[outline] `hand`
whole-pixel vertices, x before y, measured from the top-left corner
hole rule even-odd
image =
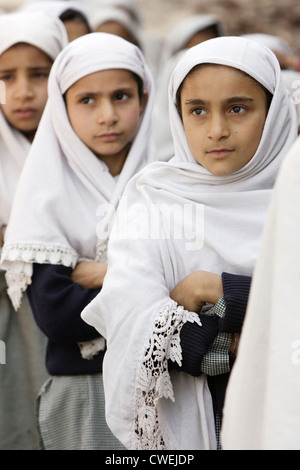
[[[201,309],[205,303],[215,304],[223,295],[222,278],[216,274],[203,271],[195,271],[177,284],[170,294],[170,297],[180,305],[181,305],[187,310],[200,313]]]
[[[107,269],[107,263],[91,262],[80,262],[76,266],[71,275],[72,280],[80,285],[83,289],[89,288],[98,289],[102,286]]]
[[[4,238],[6,227],[6,225],[2,225],[1,227],[0,225],[0,247],[3,247],[4,243]]]
[[[229,349],[229,355],[232,360],[235,360],[237,355],[238,347],[239,347],[240,335],[236,333],[235,332],[232,336],[232,340]]]

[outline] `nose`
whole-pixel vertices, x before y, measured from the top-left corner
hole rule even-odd
[[[210,139],[218,141],[229,136],[230,132],[227,120],[226,120],[225,116],[222,115],[218,113],[211,115],[211,117],[209,123],[209,133],[208,135]]]
[[[16,99],[25,100],[29,100],[33,98],[34,94],[34,92],[30,82],[29,78],[25,77],[22,77],[17,80],[15,84],[15,89],[14,94]]]
[[[106,100],[101,102],[98,109],[98,122],[99,124],[103,124],[109,127],[113,125],[118,121],[118,117],[116,109],[112,102],[108,100]]]

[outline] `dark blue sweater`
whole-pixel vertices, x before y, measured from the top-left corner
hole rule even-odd
[[[48,343],[46,359],[46,366],[50,375],[71,375],[96,373],[102,371],[103,352],[101,352],[91,360],[82,359],[77,343],[94,339],[99,336],[98,332],[82,320],[80,315],[85,306],[98,294],[99,290],[91,289],[84,289],[70,278],[73,269],[58,265],[46,265],[34,264],[32,283],[28,288],[28,296],[36,323],[48,338]],[[212,317],[201,315],[202,328],[194,323],[187,322],[181,330],[181,342],[183,357],[182,370],[192,375],[196,376],[201,374],[201,360],[218,333],[222,331],[239,333],[242,327],[249,293],[251,278],[247,277],[223,273],[222,276],[224,296],[226,303],[226,314],[224,318]]]
[[[72,375],[97,373],[102,371],[103,351],[90,360],[82,359],[77,342],[87,341],[99,337],[99,333],[81,319],[80,315],[85,306],[96,296],[99,290],[93,289],[84,289],[71,279],[72,268],[56,265],[34,264],[32,283],[28,288],[28,296],[36,323],[48,338],[48,342],[46,358],[46,367],[50,375]]]
[[[182,351],[182,366],[180,370],[194,376],[201,376],[201,362],[211,343],[212,343],[219,332],[236,333],[240,333],[243,325],[247,305],[251,282],[251,278],[246,276],[233,275],[228,273],[222,273],[223,294],[226,304],[226,312],[224,318],[220,318],[215,315],[211,316],[199,315],[202,323],[201,327],[194,323],[187,322],[183,327],[180,335]],[[227,385],[230,373],[213,376],[207,376],[209,386],[213,401],[215,414],[222,420],[222,413]],[[169,366],[174,367],[173,363]]]
[[[222,273],[223,294],[226,304],[226,313],[224,318],[220,318],[216,316],[208,316],[204,314],[199,315],[202,325],[201,327],[195,323],[187,322],[183,327],[180,335],[182,351],[182,370],[194,376],[199,376],[201,373],[201,362],[209,347],[219,332],[234,333],[240,333],[242,328],[247,305],[251,281],[251,277]]]

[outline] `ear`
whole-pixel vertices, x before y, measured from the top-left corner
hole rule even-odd
[[[143,95],[140,99],[140,115],[142,114],[146,107],[148,100],[148,92],[145,90],[144,89]]]

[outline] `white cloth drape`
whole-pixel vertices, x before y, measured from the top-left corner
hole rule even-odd
[[[126,184],[132,176],[153,158],[149,135],[150,120],[153,97],[153,80],[140,49],[117,36],[100,33],[92,33],[72,41],[59,55],[52,68],[49,79],[49,99],[18,186],[11,217],[2,254],[2,266],[6,271],[10,295],[16,309],[20,304],[22,292],[31,281],[32,263],[62,264],[66,266],[75,266],[79,259],[106,261],[106,246],[110,228],[110,222]],[[122,171],[117,180],[110,174],[106,165],[96,157],[74,132],[68,118],[63,95],[70,86],[84,76],[94,72],[114,68],[132,71],[141,77],[149,96],[146,108],[141,116],[139,130],[133,142]],[[108,225],[106,230],[103,218]]]
[[[243,38],[225,37],[207,41],[189,50],[179,62],[172,76],[169,91],[171,127],[174,139],[175,157],[168,162],[158,162],[151,164],[131,180],[121,201],[109,244],[108,253],[109,266],[102,291],[82,312],[82,318],[106,337],[108,346],[104,361],[104,380],[106,396],[106,419],[113,432],[127,448],[212,449],[215,445],[211,399],[204,374],[196,379],[184,373],[173,372],[170,379],[167,366],[168,359],[180,362],[181,352],[179,335],[182,325],[187,321],[199,321],[195,313],[185,311],[169,298],[169,293],[177,283],[190,273],[200,269],[220,274],[225,270],[234,273],[251,275],[257,255],[261,233],[278,167],[297,135],[295,110],[290,96],[281,82],[278,61],[270,50]],[[247,73],[264,85],[273,95],[260,144],[251,161],[240,170],[229,176],[214,176],[196,162],[189,149],[182,123],[176,108],[176,93],[185,76],[196,64],[209,62],[235,67]]]
[[[300,390],[299,372],[300,354],[300,330],[298,293],[300,280],[299,257],[299,227],[300,215],[299,211],[300,191],[300,142],[299,137],[282,164],[275,186],[266,224],[264,230],[257,263],[255,267],[247,311],[241,337],[237,359],[231,375],[226,395],[222,433],[222,442],[226,450],[300,450],[300,424],[299,420],[300,408],[299,396]]]
[[[39,48],[53,60],[68,42],[66,32],[62,22],[43,13],[13,13],[0,16],[0,55],[2,53],[17,43],[24,42]],[[8,223],[13,198],[19,177],[31,145],[24,135],[9,124],[0,110],[0,225]],[[1,98],[5,98],[5,89],[1,88]]]

